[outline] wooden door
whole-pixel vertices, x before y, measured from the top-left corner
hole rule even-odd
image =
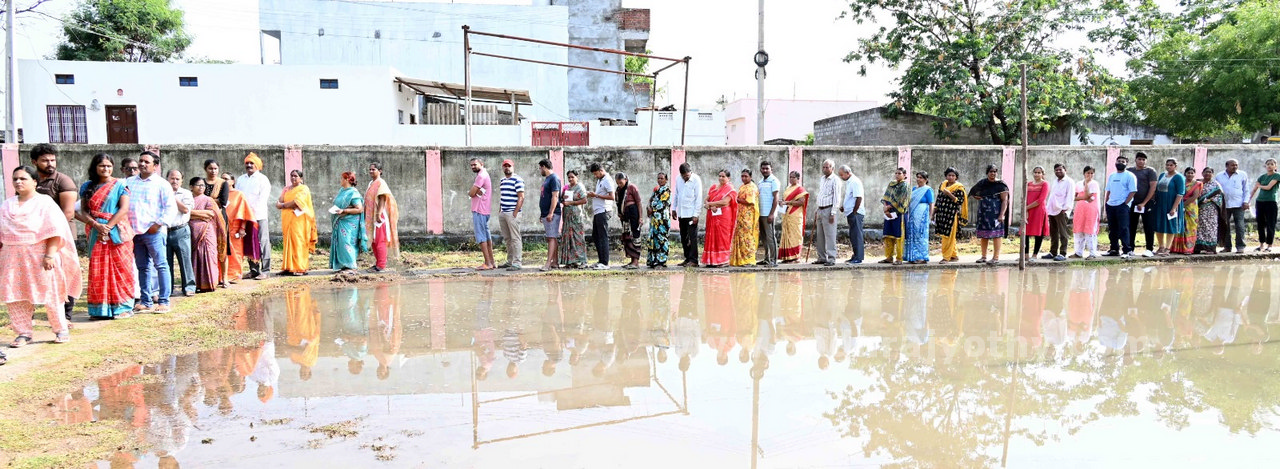
[[[137,115],[136,106],[106,105],[107,125],[107,144],[134,144],[138,143],[137,125]]]

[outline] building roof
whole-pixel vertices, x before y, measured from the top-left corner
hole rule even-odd
[[[396,77],[394,82],[407,86],[423,95],[453,99],[466,99],[466,88],[464,84],[448,83],[403,77]],[[529,91],[487,87],[472,85],[472,100],[480,102],[500,103],[507,104],[511,103],[531,105],[532,101]]]

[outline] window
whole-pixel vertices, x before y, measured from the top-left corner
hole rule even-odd
[[[711,113],[698,113],[697,117],[699,121],[712,121],[713,119],[713,114]]]
[[[181,87],[198,87],[198,77],[179,77],[179,83]]]
[[[337,89],[339,88],[337,79],[320,79],[320,89]]]
[[[56,84],[65,85],[71,85],[75,84],[75,78],[73,74],[55,74],[55,80]]]
[[[87,143],[87,128],[85,107],[77,105],[47,105],[47,119],[49,131],[49,143],[78,143],[83,144]]]

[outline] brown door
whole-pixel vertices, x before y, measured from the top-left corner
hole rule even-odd
[[[134,144],[138,143],[136,106],[118,106],[106,105],[107,123],[107,143],[112,144]]]

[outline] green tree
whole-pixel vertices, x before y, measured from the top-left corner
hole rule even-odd
[[[1028,119],[1031,132],[1050,130],[1054,121],[1065,117],[1076,132],[1086,136],[1085,119],[1128,118],[1133,107],[1125,82],[1098,64],[1090,48],[1069,49],[1058,44],[1062,37],[1081,32],[1100,17],[1094,0],[850,0],[848,11],[840,15],[860,23],[887,22],[869,37],[862,38],[844,60],[862,65],[858,73],[865,76],[867,64],[882,63],[904,70],[897,80],[898,89],[888,95],[895,100],[893,110],[931,113],[964,126],[984,129],[994,145],[1020,142],[1020,64],[1028,64]],[[943,136],[948,131],[940,125],[935,129]]]
[[[1164,12],[1147,0],[1133,6],[1120,1],[1113,10],[1119,20],[1090,34],[1097,41],[1113,40],[1116,50],[1132,55],[1127,65],[1134,76],[1131,87],[1138,109],[1148,124],[1166,128],[1183,137],[1200,138],[1239,132],[1246,134],[1280,124],[1280,95],[1276,91],[1280,79],[1280,0],[1253,0],[1242,2],[1188,0],[1178,12]]]
[[[58,60],[132,62],[163,62],[177,60],[191,43],[191,37],[185,33],[183,12],[171,6],[169,0],[85,0],[64,20],[64,37],[55,54]]]

